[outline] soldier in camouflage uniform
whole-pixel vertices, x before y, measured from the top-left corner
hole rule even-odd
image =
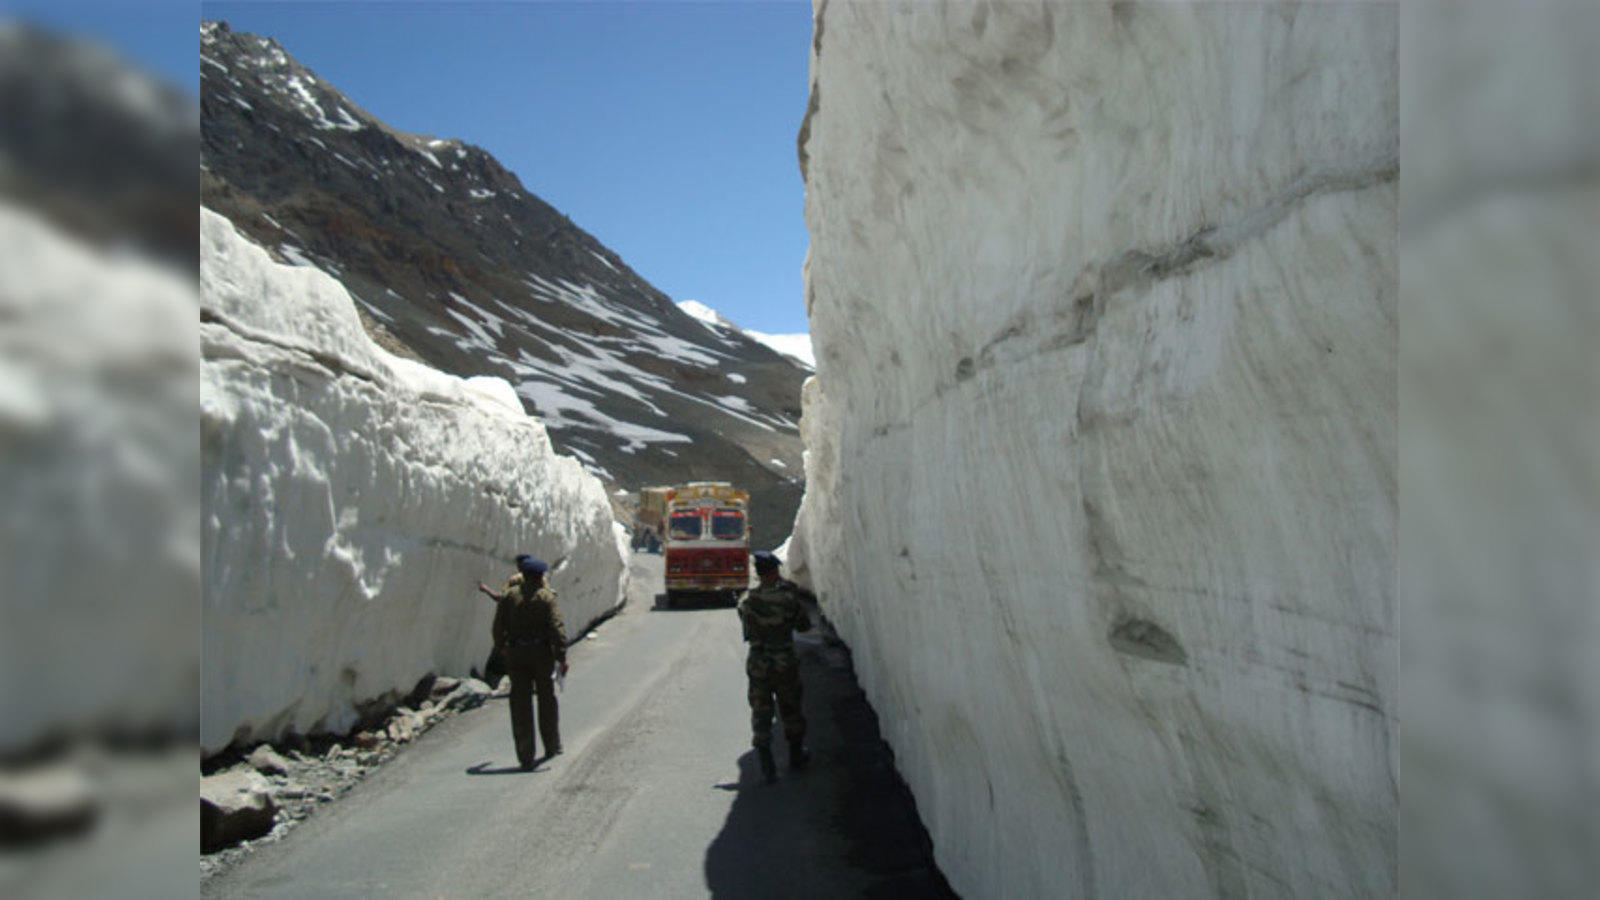
[[[508,581],[504,592],[497,595],[480,582],[478,589],[498,602],[491,630],[495,645],[505,661],[511,682],[509,702],[513,736],[518,760],[524,769],[532,769],[538,761],[533,732],[533,699],[537,695],[538,731],[549,759],[563,752],[559,731],[559,710],[554,687],[554,670],[558,668],[563,677],[567,672],[565,628],[554,591],[544,584],[546,563],[523,554],[517,558],[519,572]]]
[[[802,693],[798,662],[793,645],[793,632],[810,630],[811,624],[801,599],[815,599],[809,592],[788,581],[779,578],[779,560],[771,552],[755,553],[755,567],[761,584],[749,590],[737,606],[746,640],[750,645],[746,668],[749,682],[748,698],[752,713],[753,741],[764,776],[769,783],[776,779],[776,768],[770,745],[775,700],[789,746],[790,769],[802,769],[810,759],[803,743],[806,725],[801,707]]]

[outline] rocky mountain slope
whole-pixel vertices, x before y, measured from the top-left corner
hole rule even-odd
[[[285,262],[317,267],[338,279],[356,300],[368,330],[383,347],[456,375],[495,375],[511,381],[526,411],[542,417],[558,450],[575,456],[614,489],[701,479],[730,480],[752,492],[754,542],[774,544],[788,533],[800,493],[799,390],[805,368],[739,331],[707,328],[627,266],[620,257],[530,192],[486,150],[458,141],[404,133],[387,126],[292,58],[277,42],[206,21],[201,28],[202,201]]]
[[[696,301],[680,301],[679,308],[715,331],[729,329],[737,331],[804,365],[808,369],[815,370],[815,361],[809,334],[772,334],[743,329],[720,313]]]

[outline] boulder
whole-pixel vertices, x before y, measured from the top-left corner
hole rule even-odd
[[[440,676],[433,681],[430,692],[431,697],[437,699],[443,698],[452,693],[461,683],[461,679],[448,676]]]
[[[58,767],[39,771],[16,773],[0,773],[0,845],[16,847],[87,832],[99,818],[101,803],[87,777],[75,768]]]
[[[287,775],[289,771],[289,763],[284,757],[277,753],[271,745],[263,744],[253,750],[246,759],[247,763],[258,772],[268,775],[276,774]]]
[[[449,708],[459,710],[465,710],[477,707],[494,694],[492,689],[485,683],[477,679],[469,678],[462,681],[460,685],[445,698],[444,705]]]
[[[200,794],[201,818],[201,849],[203,853],[213,853],[245,840],[265,835],[273,826],[277,807],[272,797],[270,783],[247,765],[233,768],[201,779]]]
[[[414,735],[414,723],[409,714],[403,714],[395,717],[386,726],[387,736],[393,741],[399,743],[409,742]]]

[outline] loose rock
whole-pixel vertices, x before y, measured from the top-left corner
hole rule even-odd
[[[263,744],[254,749],[246,759],[247,763],[257,771],[269,775],[287,775],[289,771],[289,763],[284,757],[277,753],[271,745]]]
[[[89,829],[98,818],[101,806],[93,787],[82,773],[68,768],[53,769],[15,774],[0,773],[0,845],[18,846],[72,834],[79,834]]]
[[[386,730],[389,738],[398,743],[406,743],[412,739],[415,727],[408,716],[398,716],[388,723]]]
[[[277,807],[270,793],[270,785],[265,778],[247,766],[239,766],[201,779],[201,849],[203,853],[216,852],[239,842],[266,834],[273,826]]]
[[[464,680],[445,700],[445,705],[449,708],[459,710],[471,709],[479,706],[489,698],[493,692],[488,685],[477,679],[468,678]]]

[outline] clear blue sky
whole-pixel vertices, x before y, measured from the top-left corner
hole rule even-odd
[[[169,81],[184,86],[192,96],[198,92],[197,27],[199,4],[193,0],[0,0],[0,19],[23,21],[64,34],[90,38],[112,47],[124,57]]]
[[[228,2],[0,2],[1,9],[104,40],[159,73],[193,87],[198,83],[198,18],[226,19],[233,28],[277,38],[286,50],[376,116],[403,130],[466,140],[491,152],[533,191],[618,253],[637,271],[676,300],[700,300],[747,328],[780,334],[807,331],[800,280],[806,242],[795,140],[806,107],[811,8],[809,0],[750,2]]]

